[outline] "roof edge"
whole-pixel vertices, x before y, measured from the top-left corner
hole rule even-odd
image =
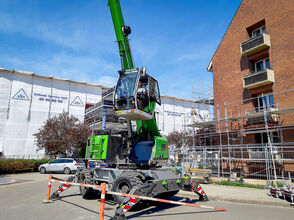
[[[92,86],[97,86],[102,88],[106,88],[106,89],[109,87],[100,84],[96,84],[92,83],[84,82],[75,81],[68,78],[68,79],[63,78],[55,77],[51,75],[50,76],[46,76],[34,73],[34,72],[25,71],[21,70],[9,70],[4,68],[0,68],[0,71],[4,71],[12,73],[16,73],[24,75],[29,75],[33,76],[33,75],[38,77],[43,78],[53,79],[61,81],[66,81],[74,83],[82,84],[86,84]]]

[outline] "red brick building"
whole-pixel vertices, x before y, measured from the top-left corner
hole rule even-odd
[[[270,132],[272,142],[294,142],[294,132],[293,128],[294,122],[294,41],[294,0],[243,0],[240,5],[225,34],[214,54],[208,67],[208,71],[213,72],[213,79],[215,112],[216,118],[218,110],[221,118],[231,117],[239,120],[231,120],[227,123],[221,122],[221,131],[225,132],[226,128],[232,131],[239,122],[239,129],[243,130],[256,128],[259,132],[244,132],[242,135],[242,143],[262,143],[267,142],[264,117],[262,113],[265,107],[268,111],[277,114],[269,114],[267,119],[269,128],[274,128]],[[251,113],[252,117],[245,117],[250,115]],[[281,129],[278,132],[279,125]]]

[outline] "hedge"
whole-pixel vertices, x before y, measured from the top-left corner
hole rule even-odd
[[[47,163],[51,160],[45,159],[41,159],[37,160],[33,159],[0,159],[0,174],[14,173],[21,172],[33,171],[37,171],[37,170],[40,164]]]

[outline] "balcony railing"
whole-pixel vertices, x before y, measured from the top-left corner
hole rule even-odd
[[[264,34],[257,37],[251,39],[242,43],[240,46],[241,50],[241,54],[245,56],[247,56],[255,53],[270,47],[271,46],[270,42],[270,38],[269,35],[265,34]]]
[[[275,82],[274,77],[274,71],[269,69],[265,69],[267,70],[263,70],[243,77],[243,87],[249,89],[257,88],[262,86],[270,84]]]

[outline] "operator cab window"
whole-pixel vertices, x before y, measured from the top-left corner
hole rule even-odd
[[[137,103],[138,109],[144,110],[149,104],[149,94],[148,81],[148,77],[146,76],[141,76],[138,83],[137,96]]]
[[[138,72],[132,72],[122,75],[120,75],[119,80],[118,80],[115,92],[114,101],[116,102],[114,102],[116,109],[122,109],[120,110],[126,109],[130,109],[134,108],[134,94],[135,86],[137,78]]]
[[[159,88],[158,86],[158,82],[154,79],[151,77],[150,78],[150,98],[151,102],[153,100],[160,105],[161,105],[160,94]]]

